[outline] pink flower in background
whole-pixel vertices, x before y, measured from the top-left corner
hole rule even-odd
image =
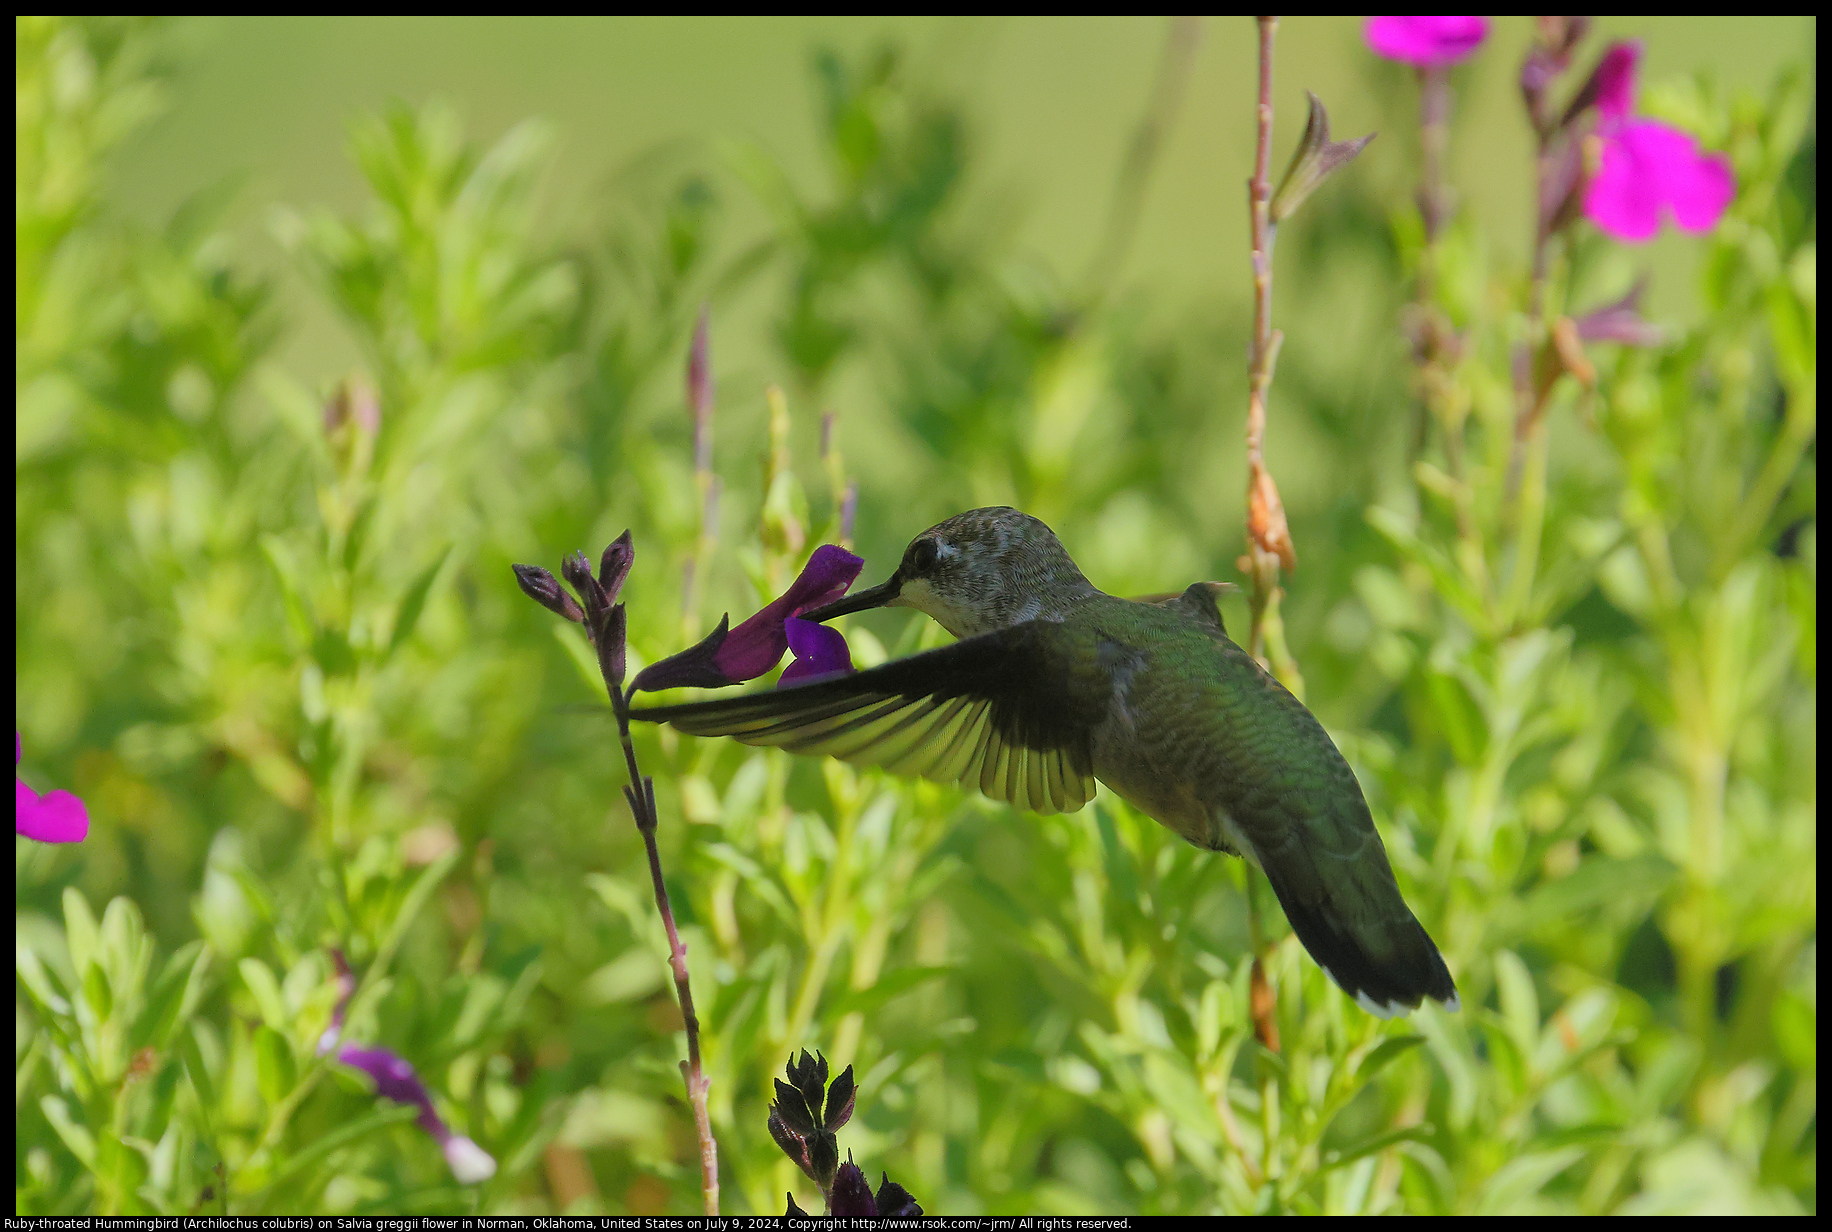
[[[1725,155],[1702,153],[1695,137],[1665,124],[1632,115],[1636,70],[1642,46],[1634,41],[1610,48],[1597,72],[1598,137],[1601,142],[1601,164],[1585,191],[1584,214],[1602,231],[1624,242],[1645,242],[1655,236],[1668,213],[1683,231],[1702,232],[1712,229],[1735,196],[1735,179]]]
[[[1488,34],[1488,20],[1481,16],[1424,15],[1420,16],[1375,16],[1368,19],[1364,28],[1364,38],[1369,48],[1382,57],[1426,68],[1443,67],[1463,60],[1478,48]]]
[[[84,840],[90,828],[86,808],[80,799],[67,791],[56,790],[41,795],[16,777],[16,834],[44,843],[72,843]],[[22,758],[22,744],[16,732],[16,765]]]

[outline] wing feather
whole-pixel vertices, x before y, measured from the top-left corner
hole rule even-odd
[[[634,709],[632,718],[669,723],[690,735],[731,737],[748,744],[772,746],[974,787],[990,796],[1039,813],[1077,809],[1093,796],[1092,735],[1105,714],[1110,690],[1103,675],[1072,669],[1097,661],[1090,648],[1074,644],[1078,634],[1059,623],[1032,621],[850,675],[764,692],[674,706]]]

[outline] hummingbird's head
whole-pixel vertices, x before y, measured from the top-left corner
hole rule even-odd
[[[1054,534],[1042,521],[1009,507],[987,507],[960,514],[920,533],[908,546],[897,569],[885,583],[802,614],[804,619],[821,620],[874,607],[905,606],[921,610],[958,637],[968,637],[1032,619],[1062,619],[1079,600],[1099,592],[1087,581]]]

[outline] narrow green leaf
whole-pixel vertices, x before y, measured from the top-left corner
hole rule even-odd
[[[264,1024],[255,1029],[254,1037],[257,1083],[263,1098],[270,1107],[277,1106],[293,1089],[297,1081],[297,1071],[290,1045],[282,1033]]]
[[[1426,1142],[1433,1131],[1429,1125],[1412,1125],[1378,1134],[1355,1145],[1327,1155],[1318,1172],[1326,1172],[1344,1166],[1369,1155],[1378,1153],[1402,1142],[1413,1141]],[[1391,1043],[1424,1042],[1422,1037],[1413,1036],[1386,1042]]]
[[[180,1033],[178,1043],[186,1074],[190,1081],[200,1108],[207,1124],[218,1105],[215,1087],[204,1061],[194,1030],[185,1030]]]
[[[93,1172],[96,1165],[96,1150],[95,1139],[88,1129],[73,1118],[65,1101],[57,1096],[47,1095],[41,1098],[39,1105],[49,1123],[74,1156],[88,1169]]]
[[[55,977],[41,962],[24,937],[16,937],[16,972],[22,984],[43,1009],[60,1018],[68,1017],[71,1012],[70,1003],[62,993]]]
[[[65,918],[65,931],[72,969],[80,986],[85,968],[96,953],[99,929],[94,915],[81,892],[74,887],[66,887],[62,896]]]
[[[257,958],[249,957],[239,960],[237,967],[243,983],[254,999],[263,1022],[275,1030],[286,1030],[291,1016],[287,1013],[278,981],[266,964]]]
[[[391,658],[412,634],[421,615],[429,593],[452,550],[452,545],[448,544],[426,568],[411,583],[404,594],[398,609],[386,656]]]
[[[1550,1151],[1530,1152],[1517,1156],[1501,1167],[1484,1187],[1477,1205],[1478,1213],[1492,1215],[1514,1213],[1521,1204],[1538,1194],[1551,1180],[1585,1155],[1586,1149],[1580,1146],[1568,1146]]]
[[[1365,1057],[1356,1072],[1357,1079],[1364,1083],[1372,1080],[1379,1072],[1414,1048],[1426,1043],[1423,1035],[1406,1035],[1385,1039]]]
[[[345,1123],[303,1148],[287,1156],[283,1165],[269,1177],[261,1192],[263,1197],[281,1192],[288,1183],[303,1175],[334,1152],[390,1126],[410,1122],[419,1114],[416,1106],[379,1101],[374,1110],[359,1118]]]

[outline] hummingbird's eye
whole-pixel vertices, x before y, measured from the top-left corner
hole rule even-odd
[[[908,560],[912,573],[918,575],[924,574],[933,568],[939,556],[938,545],[932,540],[925,539],[917,541],[910,549]]]

